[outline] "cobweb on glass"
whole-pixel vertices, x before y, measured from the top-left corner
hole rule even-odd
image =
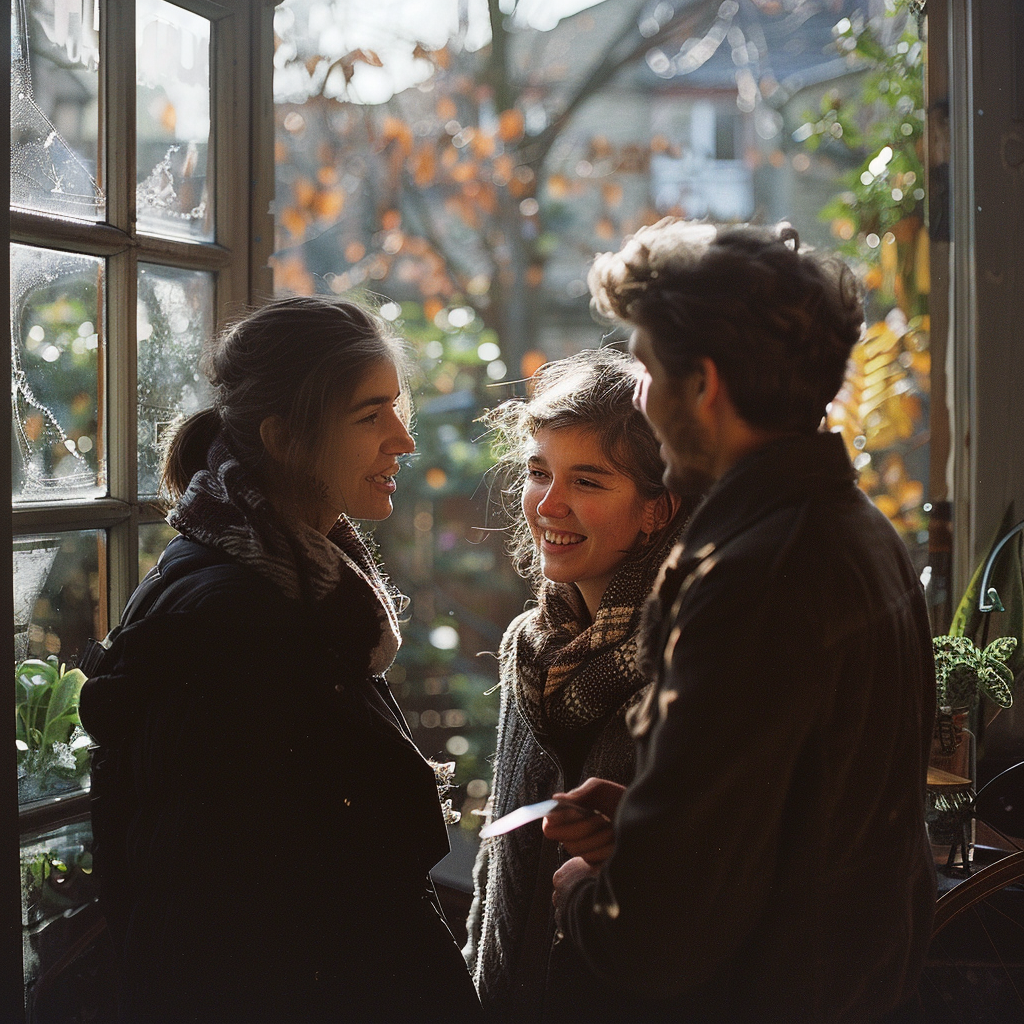
[[[15,499],[32,501],[96,493],[99,483],[96,472],[82,455],[51,407],[36,394],[22,363],[21,352],[25,313],[34,294],[41,289],[65,282],[69,292],[74,281],[82,281],[85,272],[97,273],[99,261],[91,258],[21,245],[11,245],[11,288],[10,325],[12,344],[12,407],[13,431],[17,444],[15,468]],[[52,458],[55,451],[59,453],[59,460]]]
[[[11,68],[11,206],[74,218],[96,221],[102,217],[105,209],[105,197],[102,189],[80,155],[65,139],[35,98],[30,57],[30,29],[26,0],[16,0],[12,9]],[[94,27],[82,25],[80,13],[61,26],[65,30],[59,38],[51,40],[51,53],[65,52],[72,63],[91,62],[81,36],[87,35]],[[38,35],[50,36],[40,24]]]

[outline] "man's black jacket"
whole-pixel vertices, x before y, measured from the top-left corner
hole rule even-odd
[[[934,714],[934,670],[924,596],[903,544],[884,517],[855,486],[853,470],[837,435],[822,434],[779,440],[745,458],[718,482],[692,521],[661,593],[664,606],[657,685],[635,721],[639,768],[616,817],[616,851],[596,879],[583,882],[567,895],[563,926],[597,973],[636,995],[636,1020],[809,1021],[872,1020],[912,997],[928,941],[935,897],[934,874],[924,823],[926,768]]]

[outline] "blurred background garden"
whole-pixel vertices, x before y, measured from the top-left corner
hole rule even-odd
[[[456,762],[454,802],[462,811],[452,873],[463,878],[487,796],[498,700],[495,653],[504,628],[530,596],[503,556],[503,523],[486,474],[492,459],[479,419],[483,410],[517,393],[543,361],[619,340],[591,318],[585,278],[593,253],[616,247],[634,229],[668,214],[721,222],[792,222],[806,243],[840,250],[855,268],[868,294],[868,332],[854,354],[846,384],[830,410],[830,427],[843,433],[865,489],[900,531],[921,571],[928,563],[929,388],[928,242],[949,233],[942,216],[929,216],[925,185],[923,5],[907,0],[429,0],[332,0],[284,0],[275,14],[275,290],[278,294],[323,292],[372,300],[413,347],[418,455],[401,472],[394,516],[371,531],[395,584],[411,598],[402,652],[389,677],[425,755]],[[930,140],[933,181],[941,181],[942,137]]]

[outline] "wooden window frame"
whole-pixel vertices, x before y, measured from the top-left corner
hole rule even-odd
[[[279,0],[171,0],[175,5],[211,20],[211,79],[214,242],[187,241],[148,235],[135,229],[135,66],[117,55],[135,53],[135,4],[129,0],[102,0],[100,38],[100,115],[103,176],[107,206],[104,221],[90,224],[10,208],[9,177],[4,179],[6,241],[102,257],[105,261],[105,350],[101,357],[106,427],[107,497],[14,504],[0,536],[7,581],[13,580],[12,539],[37,533],[94,529],[106,530],[105,592],[102,597],[108,627],[113,624],[138,581],[140,526],[163,520],[161,508],[138,495],[137,350],[136,326],[137,276],[139,262],[214,273],[214,329],[233,314],[272,295],[272,281],[268,263],[273,237],[273,8]],[[15,746],[0,743],[0,814],[4,823],[0,864],[0,1019],[16,1021],[24,1017],[19,854],[22,837],[72,821],[88,811],[88,796],[83,794],[21,810],[18,805]],[[7,700],[0,715],[0,734],[14,737],[13,701]],[[13,592],[9,582],[2,594],[2,613],[13,622]],[[0,446],[7,479],[11,480],[10,437]],[[3,640],[9,666],[14,663],[13,634]],[[10,111],[9,80],[0,101]],[[5,42],[9,48],[10,18],[3,18]],[[10,302],[8,271],[2,285]],[[10,159],[9,131],[3,135]],[[104,115],[117,109],[118,118]]]

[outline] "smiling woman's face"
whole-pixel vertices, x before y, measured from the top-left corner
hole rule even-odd
[[[611,463],[603,452],[597,434],[585,427],[565,427],[557,429],[540,428],[533,437],[529,454],[522,500],[524,514],[539,552],[542,573],[550,581],[577,585],[593,617],[610,580],[628,556],[642,530],[651,531],[657,500],[642,501],[634,482]]]
[[[398,456],[416,450],[400,410],[401,386],[397,371],[390,361],[382,361],[371,368],[347,405],[332,417],[315,476],[316,500],[322,507],[323,518],[333,523],[342,513],[354,519],[379,520],[387,518],[392,512],[392,495],[396,489],[395,476],[398,471]]]

